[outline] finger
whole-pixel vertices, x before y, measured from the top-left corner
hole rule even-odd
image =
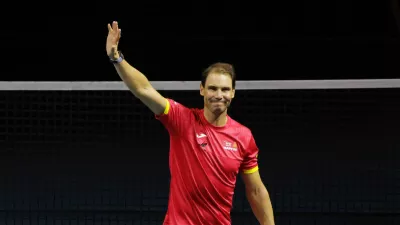
[[[115,21],[114,20],[113,25],[112,27],[114,31],[118,31],[118,23],[119,22]]]
[[[108,27],[108,31],[111,32],[113,31],[111,25],[109,24],[106,26]]]
[[[118,39],[121,38],[121,29],[119,29],[118,35]]]

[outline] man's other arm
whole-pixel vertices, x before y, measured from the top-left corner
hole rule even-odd
[[[254,214],[261,225],[275,225],[274,220],[273,210],[269,194],[265,186],[262,181],[258,170],[254,172],[249,174],[243,173],[242,178],[245,184],[246,196],[248,200]]]

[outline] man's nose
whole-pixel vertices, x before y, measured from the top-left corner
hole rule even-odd
[[[223,94],[221,90],[217,90],[216,93],[215,97],[219,99],[222,99]]]

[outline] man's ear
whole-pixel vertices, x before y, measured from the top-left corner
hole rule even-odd
[[[203,96],[204,96],[204,88],[202,84],[200,84],[200,95]]]
[[[235,94],[235,89],[233,89],[232,92],[232,98],[234,98]]]

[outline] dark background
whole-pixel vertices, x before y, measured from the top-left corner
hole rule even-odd
[[[220,1],[175,3],[167,1],[135,1],[112,3],[58,3],[53,4],[25,3],[20,8],[16,2],[17,11],[14,17],[6,17],[2,25],[1,37],[3,53],[1,57],[5,72],[0,80],[82,80],[86,81],[101,80],[120,80],[114,69],[108,62],[105,52],[105,42],[107,34],[107,24],[115,20],[119,22],[122,33],[120,47],[129,62],[145,73],[152,80],[199,80],[200,72],[211,63],[218,61],[232,62],[238,70],[238,79],[244,80],[261,79],[265,80],[306,79],[389,78],[399,77],[399,26],[395,17],[398,12],[398,1],[393,0],[371,1],[352,1],[346,0],[326,1],[305,0],[301,1],[236,2]]]
[[[121,49],[129,62],[145,73],[152,80],[199,80],[201,71],[211,63],[218,61],[232,62],[238,70],[238,80],[341,79],[378,78],[399,78],[399,25],[395,20],[397,15],[390,6],[394,1],[339,1],[321,2],[309,0],[259,3],[203,2],[181,4],[166,2],[94,3],[43,5],[32,4],[19,7],[19,16],[5,19],[1,34],[2,81],[119,81],[119,77],[105,55],[106,24],[118,19],[122,30]],[[166,210],[169,177],[168,164],[168,136],[166,131],[147,109],[127,91],[37,91],[0,91],[0,224],[161,224]],[[347,225],[392,225],[400,223],[400,137],[400,93],[399,89],[351,89],[345,90],[240,90],[230,112],[235,119],[252,129],[260,150],[260,172],[271,195],[278,225]],[[232,213],[233,224],[257,224],[245,198],[242,183],[239,178]],[[190,107],[202,107],[197,91],[163,91],[163,95],[177,100]]]
[[[47,224],[94,224],[131,224],[161,224],[166,210],[169,186],[168,153],[168,134],[159,121],[155,120],[150,111],[127,91],[25,91],[2,91],[0,97],[0,104],[3,109],[0,122],[1,143],[0,172],[0,218],[10,224],[21,224],[20,220],[32,221],[23,224]],[[275,212],[277,224],[313,224],[352,225],[399,224],[400,202],[399,130],[400,122],[399,89],[356,89],[352,90],[240,90],[230,112],[232,117],[246,125],[252,130],[259,148],[260,173],[270,193]],[[232,212],[233,224],[256,224],[244,194],[244,185],[239,177]],[[174,99],[190,107],[202,107],[197,91],[162,91],[163,95]]]

